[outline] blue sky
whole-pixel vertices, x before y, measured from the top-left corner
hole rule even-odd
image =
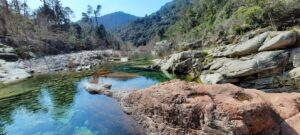
[[[79,20],[81,17],[81,13],[86,11],[87,5],[93,5],[94,8],[98,4],[102,5],[102,10],[101,14],[104,15],[110,13],[116,12],[117,11],[121,11],[134,15],[142,17],[146,15],[146,14],[150,14],[160,9],[160,7],[164,5],[166,3],[171,1],[173,0],[61,0],[64,7],[65,6],[69,6],[75,13],[75,18],[71,19],[73,20]],[[28,2],[29,6],[33,9],[35,9],[41,5],[41,4],[40,0],[28,0]]]

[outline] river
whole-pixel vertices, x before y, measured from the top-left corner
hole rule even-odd
[[[126,72],[127,77],[122,76],[108,77],[93,75],[76,77],[67,75],[57,77],[57,75],[47,75],[40,78],[35,77],[24,82],[15,84],[12,86],[6,86],[0,89],[1,96],[8,95],[0,99],[0,134],[13,135],[99,135],[138,135],[143,134],[142,128],[131,118],[123,112],[118,102],[111,98],[101,95],[92,95],[86,92],[83,85],[87,82],[95,79],[104,83],[112,83],[112,91],[117,90],[134,90],[146,88],[169,79],[162,74],[163,73],[143,70],[136,68],[126,68],[115,68],[112,72],[118,75]],[[15,94],[6,91],[22,91]]]

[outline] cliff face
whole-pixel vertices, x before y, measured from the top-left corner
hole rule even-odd
[[[300,126],[299,122],[300,118],[300,94],[296,93],[289,94],[285,93],[278,94],[272,93],[265,93],[261,91],[252,89],[243,89],[230,84],[216,85],[203,85],[175,80],[148,88],[144,90],[136,91],[124,96],[121,103],[125,111],[141,124],[146,130],[146,134],[175,134],[179,135],[192,134],[210,134],[221,135],[225,134],[240,135],[254,135],[258,134],[273,135],[296,135],[300,133]]]

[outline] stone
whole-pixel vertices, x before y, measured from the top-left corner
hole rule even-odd
[[[200,78],[202,83],[209,84],[218,84],[224,81],[225,79],[222,74],[216,73],[214,74],[201,74]]]
[[[235,46],[232,51],[231,54],[227,54],[230,55],[233,57],[240,56],[238,57],[242,56],[246,56],[254,53],[257,53],[259,48],[261,47],[263,43],[266,39],[270,33],[271,32],[267,32],[263,33],[247,41],[242,43]]]
[[[300,67],[299,67],[292,69],[289,73],[289,77],[292,79],[296,80],[300,80]]]
[[[291,54],[290,58],[291,56],[291,62],[292,62],[294,67],[299,67],[300,65],[300,48],[294,48],[296,49],[292,49]]]
[[[244,77],[268,70],[275,69],[279,67],[283,66],[288,62],[288,58],[289,54],[287,51],[280,50],[278,51],[272,51],[262,52],[255,55],[247,60],[242,60],[236,59],[238,60],[233,60],[225,64],[220,68],[216,71],[226,77],[232,78],[243,77]]]
[[[185,51],[183,52],[171,55],[169,59],[159,67],[161,67],[161,70],[167,71],[173,73],[182,74],[186,74],[191,73],[193,69],[198,69],[202,67],[203,55],[200,51]]]
[[[18,67],[21,67],[21,63],[15,62],[7,62],[3,65],[2,66],[0,70],[2,72],[1,76],[0,81],[1,82],[4,84],[14,83],[15,82],[26,79],[31,77],[32,75],[27,72],[26,69],[20,68]]]
[[[110,93],[109,89],[111,89],[112,85],[113,84],[109,84],[95,83],[97,84],[93,83],[86,83],[85,82],[84,87],[89,93],[94,94],[99,94]]]
[[[291,46],[295,45],[297,38],[297,33],[295,32],[289,31],[285,31],[287,32],[282,32],[276,36],[269,40],[266,40],[263,45],[259,48],[259,51],[267,51],[283,49]]]
[[[213,61],[210,65],[209,71],[210,70],[216,70],[220,68],[225,64],[233,60],[234,59],[224,57],[222,58],[218,58]]]
[[[266,39],[270,34],[270,32],[265,32],[249,40],[247,40],[239,44],[235,45],[228,45],[222,48],[217,49],[213,54],[213,56],[220,57],[240,57],[249,55],[255,53],[257,53],[259,48],[261,47]]]
[[[198,134],[231,135],[239,135],[262,134],[266,135],[295,134],[295,135],[300,133],[299,115],[300,93],[265,93],[261,91],[252,89],[243,89],[230,84],[216,85],[205,85],[194,83],[190,83],[178,80],[172,80],[172,81],[153,86],[146,89],[132,92],[121,97],[121,104],[124,111],[132,117],[145,128],[146,134],[177,134],[181,135],[188,134],[194,135]]]

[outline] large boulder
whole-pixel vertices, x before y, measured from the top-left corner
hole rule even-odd
[[[268,51],[282,49],[295,45],[297,38],[297,33],[295,32],[289,31],[285,31],[287,32],[282,32],[276,36],[269,40],[266,40],[264,44],[259,49],[259,51]]]
[[[270,34],[272,32],[265,32],[251,39],[236,45],[229,45],[224,48],[217,49],[214,53],[213,55],[216,56],[221,57],[219,56],[230,57],[240,57],[249,55],[255,53],[257,53],[259,48],[261,47],[266,39]]]
[[[217,72],[220,73],[226,77],[233,78],[239,77],[243,77],[255,74],[261,72],[278,68],[283,66],[288,62],[288,58],[289,54],[287,51],[280,50],[278,51],[272,51],[262,52],[255,55],[245,60],[240,59],[234,60],[231,61],[225,64],[219,69],[218,68]]]
[[[193,69],[196,69],[200,71],[202,67],[202,63],[204,56],[204,55],[202,52],[198,51],[185,51],[183,52],[171,55],[169,59],[167,59],[165,63],[162,63],[161,68],[161,70],[167,71],[172,73],[181,74],[187,74],[191,73]]]
[[[263,43],[266,39],[270,33],[271,32],[266,32],[253,38],[236,46],[235,47],[229,55],[234,56],[232,57],[239,56],[245,56],[255,53],[257,53],[259,48],[261,47]]]
[[[195,83],[189,83],[177,80],[168,82],[151,87],[144,90],[137,91],[127,94],[121,98],[121,104],[125,112],[130,115],[142,125],[145,129],[146,134],[170,134],[183,135],[188,134],[195,135],[204,134],[225,135],[256,135],[260,134],[267,135],[296,135],[300,133],[299,116],[300,94],[296,93],[286,94],[288,93],[276,94],[271,94],[256,90],[243,89],[230,84],[218,85],[203,85]]]

